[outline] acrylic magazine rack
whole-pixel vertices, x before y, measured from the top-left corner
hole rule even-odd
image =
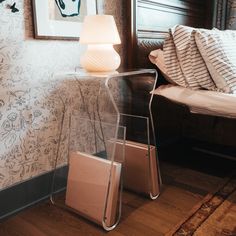
[[[124,158],[125,128],[120,126],[117,132],[117,127],[113,124],[106,123],[98,121],[80,118],[73,123],[73,116],[72,118],[70,136],[70,143],[68,151],[68,158],[66,163],[60,163],[60,158],[57,160],[53,183],[52,196],[51,198],[54,204],[73,211],[86,218],[102,226],[107,230],[113,229],[119,222],[121,211],[121,201],[122,185],[121,170]],[[118,158],[113,159],[116,152],[116,140],[119,140],[120,145]],[[63,190],[60,186],[63,182],[65,186]],[[60,189],[60,192],[56,191]]]
[[[158,181],[159,169],[157,163],[156,149],[155,145],[151,145],[149,138],[150,135],[148,131],[149,123],[148,117],[134,116],[126,114],[121,114],[121,117],[124,117],[122,123],[127,127],[127,131],[129,130],[129,126],[135,125],[134,126],[138,125],[137,132],[134,133],[134,136],[129,136],[125,143],[125,148],[122,142],[117,141],[117,146],[116,150],[115,159],[118,157],[120,152],[119,149],[120,148],[125,150],[125,161],[123,165],[123,184],[125,189],[131,190],[135,192],[150,196],[151,199],[155,199],[159,196],[160,192],[160,185]]]
[[[119,125],[119,115],[115,106],[111,101],[104,83],[105,79],[101,77],[97,78],[85,77],[75,74],[67,75],[74,80],[78,86],[78,103],[74,104],[70,102],[65,113],[61,128],[65,131],[61,137],[57,156],[55,160],[52,184],[51,201],[55,205],[74,212],[100,225],[107,231],[114,229],[120,220],[121,212],[122,180],[121,174],[122,172],[122,165],[124,161],[124,149],[119,147],[119,158],[114,159],[117,144],[116,139],[124,145],[126,132],[126,128]]]

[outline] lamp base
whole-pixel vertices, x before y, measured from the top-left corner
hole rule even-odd
[[[108,72],[115,71],[119,66],[121,61],[120,58],[119,54],[115,51],[112,44],[91,44],[90,46],[89,44],[87,50],[83,56],[81,56],[80,62],[82,67],[86,70],[90,72]]]

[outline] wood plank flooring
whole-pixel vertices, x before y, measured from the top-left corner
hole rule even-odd
[[[43,202],[23,211],[16,215],[11,217],[0,224],[0,236],[81,236],[98,236],[102,235],[121,236],[160,236],[165,234],[186,216],[194,206],[202,200],[207,193],[214,191],[223,183],[225,175],[217,176],[189,168],[166,162],[161,163],[164,184],[162,188],[162,194],[157,200],[153,201],[129,192],[124,192],[123,197],[123,202],[122,217],[120,222],[116,229],[108,233],[102,230],[102,228],[73,213],[64,210],[53,205],[48,201]]]

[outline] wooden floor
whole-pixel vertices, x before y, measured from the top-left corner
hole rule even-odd
[[[95,235],[128,236],[137,236],[142,235],[149,236],[156,236],[163,235],[189,214],[190,210],[205,197],[208,193],[213,191],[222,184],[227,173],[227,169],[218,175],[214,175],[205,171],[194,169],[188,166],[166,161],[161,163],[164,184],[162,188],[162,194],[157,200],[153,201],[129,192],[125,192],[123,196],[123,205],[121,221],[116,229],[108,233],[103,231],[100,227],[72,213],[52,205],[47,201],[38,204],[0,223],[0,236],[70,236],[87,235],[91,236]],[[202,163],[206,169],[205,163]]]

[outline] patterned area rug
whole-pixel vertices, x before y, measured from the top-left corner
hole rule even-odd
[[[209,194],[196,206],[192,210],[189,216],[179,223],[176,227],[166,234],[166,236],[223,236],[236,236],[236,174],[234,176],[228,179],[225,183],[217,192],[213,194]]]

